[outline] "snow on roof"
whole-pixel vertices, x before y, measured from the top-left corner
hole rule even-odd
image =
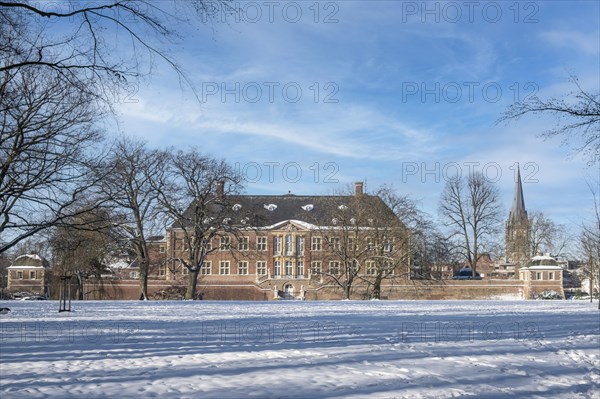
[[[11,267],[35,267],[39,268],[44,267],[49,267],[49,262],[36,254],[25,254],[27,255],[22,255],[16,258],[12,263]]]
[[[534,266],[523,267],[519,270],[562,270],[562,268],[561,266],[551,265],[536,265]]]
[[[129,268],[132,264],[134,262],[130,262],[123,260],[118,260],[116,261],[111,263],[107,265],[108,268],[113,269],[122,269]]]
[[[269,211],[275,211],[273,210],[277,209],[277,205],[275,204],[264,204],[264,208],[268,210]]]

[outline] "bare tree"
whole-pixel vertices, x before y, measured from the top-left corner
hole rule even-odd
[[[376,190],[374,196],[382,200],[379,206],[369,206],[369,233],[371,237],[369,259],[364,278],[373,286],[372,298],[381,299],[381,287],[384,280],[400,278],[405,279],[410,278],[411,271],[410,267],[414,253],[411,244],[412,234],[409,226],[416,228],[421,225],[422,215],[415,202],[407,196],[398,195],[391,187],[385,185]]]
[[[599,301],[598,308],[600,309],[600,246],[600,184],[595,188],[590,183],[590,192],[591,190],[594,205],[593,208],[593,217],[591,222],[583,225],[581,230],[580,241],[581,251],[584,257],[584,261],[586,265],[582,268],[584,276],[589,279],[590,302],[593,300],[594,292],[594,287],[596,287],[596,291],[599,295]]]
[[[185,299],[196,299],[196,289],[199,274],[207,256],[210,252],[220,249],[228,250],[230,245],[224,240],[222,244],[224,248],[212,245],[214,238],[223,237],[229,239],[247,226],[239,222],[240,218],[232,219],[228,196],[239,192],[241,188],[240,178],[225,161],[213,159],[202,155],[195,150],[186,151],[168,152],[165,158],[166,165],[152,181],[153,186],[157,193],[159,202],[167,217],[172,223],[171,234],[175,235],[169,239],[175,246],[171,254],[172,260],[182,265],[189,273]]]
[[[122,137],[116,141],[102,171],[101,190],[108,204],[112,205],[113,225],[118,235],[118,241],[123,249],[130,253],[134,254],[140,269],[140,291],[141,299],[148,299],[148,277],[151,259],[149,247],[149,239],[158,234],[158,229],[163,227],[158,222],[162,210],[158,201],[158,194],[150,182],[156,175],[160,175],[162,168],[166,167],[164,160],[164,153],[157,150],[151,150],[147,148],[144,142],[130,138]]]
[[[95,120],[102,115],[95,105],[94,96],[84,89],[68,84],[60,73],[49,71],[38,73],[32,69],[21,68],[0,73],[0,253],[6,251],[22,240],[50,227],[64,222],[75,214],[85,211],[77,204],[84,198],[90,199],[90,189],[95,182],[91,173],[102,153],[93,154],[91,148],[100,144],[102,136],[95,126]]]
[[[371,297],[380,298],[382,281],[395,277],[408,270],[408,263],[405,257],[406,253],[407,229],[378,195],[363,194],[361,188],[353,195],[349,195],[349,190],[330,197],[324,197],[318,206],[325,212],[314,215],[312,223],[324,241],[324,250],[317,259],[326,263],[320,270],[313,270],[313,275],[319,275],[342,289],[342,298],[350,299],[354,285],[358,280],[368,283],[371,290]]]
[[[497,188],[488,181],[483,174],[476,172],[465,177],[455,178],[448,181],[441,197],[439,209],[442,218],[450,233],[450,237],[457,240],[463,258],[472,270],[474,278],[476,274],[477,264],[487,245],[490,245],[489,240],[497,233],[499,224],[498,195]]]
[[[351,295],[353,284],[363,270],[365,261],[370,249],[364,242],[365,236],[362,231],[367,219],[365,206],[360,203],[361,199],[355,196],[343,195],[343,193],[329,198],[323,202],[324,207],[329,210],[326,214],[332,218],[328,220],[317,218],[313,223],[323,238],[325,251],[322,259],[326,262],[320,272],[314,271],[321,275],[341,288],[343,299],[349,299]]]
[[[106,210],[93,208],[93,210],[83,212],[72,218],[76,219],[55,229],[50,239],[50,243],[53,251],[54,275],[59,276],[71,276],[76,279],[70,283],[75,283],[76,298],[81,300],[85,299],[84,284],[87,279],[99,279],[102,273],[107,271],[104,260],[113,249],[111,242],[112,227],[109,214]]]
[[[576,87],[576,91],[572,92],[563,99],[553,98],[543,100],[536,96],[532,96],[524,101],[513,104],[507,108],[503,115],[499,118],[499,122],[517,120],[527,115],[549,115],[556,118],[556,126],[541,135],[546,139],[556,137],[562,137],[562,144],[572,146],[576,153],[581,153],[588,158],[588,162],[591,166],[600,160],[600,114],[600,92],[594,93],[583,89],[576,76],[571,76],[571,80]]]
[[[564,249],[567,244],[567,236],[564,226],[556,223],[550,219],[541,211],[534,211],[529,214],[531,229],[531,250],[530,255],[534,256],[541,252],[547,252],[556,255],[560,254]]]
[[[89,197],[90,177],[95,161],[89,157],[102,138],[98,128],[103,118],[114,113],[114,104],[133,91],[140,80],[150,75],[156,60],[160,60],[174,69],[181,83],[194,87],[167,49],[167,44],[178,37],[178,29],[196,18],[205,19],[211,16],[211,6],[228,7],[228,2],[198,0],[154,3],[140,0],[125,0],[98,3],[78,2],[0,2],[0,254],[20,241],[49,227],[58,225],[71,217],[81,198]]]
[[[150,74],[156,59],[164,62],[175,71],[180,81],[193,89],[192,83],[167,49],[169,43],[171,47],[180,36],[181,28],[196,21],[207,22],[214,13],[215,7],[229,11],[238,12],[227,0],[192,0],[168,2],[152,2],[140,0],[125,0],[121,1],[89,2],[0,2],[0,34],[14,38],[0,46],[1,57],[0,72],[13,71],[23,68],[50,69],[58,71],[72,82],[84,82],[94,87],[98,94],[110,102],[115,100],[115,95],[131,92],[131,85]],[[11,59],[4,58],[4,54],[12,54]]]

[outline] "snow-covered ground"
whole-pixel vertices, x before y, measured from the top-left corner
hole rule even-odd
[[[600,314],[595,303],[576,301],[385,301],[295,302],[90,302],[73,302],[73,312],[58,314],[58,302],[34,302],[4,301],[0,307],[10,307],[13,311],[0,317],[0,398],[94,398],[107,397],[142,398],[438,398],[470,396],[478,398],[600,398]]]

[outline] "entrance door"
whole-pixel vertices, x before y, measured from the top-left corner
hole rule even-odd
[[[292,284],[286,284],[284,287],[284,299],[289,300],[290,300],[294,299],[293,295],[294,289]]]

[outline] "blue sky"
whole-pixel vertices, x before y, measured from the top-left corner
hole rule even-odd
[[[495,124],[505,107],[532,92],[544,97],[561,96],[573,90],[568,74],[577,75],[584,88],[596,92],[600,85],[600,7],[597,1],[473,2],[332,1],[262,2],[236,2],[248,20],[240,21],[236,16],[215,12],[210,23],[185,30],[183,39],[169,48],[196,86],[200,104],[189,89],[181,88],[173,71],[158,62],[152,80],[132,91],[131,102],[120,104],[120,131],[145,138],[153,145],[194,146],[216,157],[224,157],[248,175],[247,194],[327,194],[362,179],[372,191],[384,182],[420,201],[423,208],[434,215],[447,176],[458,169],[467,174],[470,167],[484,172],[499,186],[505,211],[511,204],[514,185],[514,164],[521,163],[527,210],[541,210],[558,222],[577,225],[591,206],[591,196],[584,176],[600,177],[598,167],[589,167],[558,140],[544,141],[537,136],[554,123],[551,119],[529,118],[509,124]]]

